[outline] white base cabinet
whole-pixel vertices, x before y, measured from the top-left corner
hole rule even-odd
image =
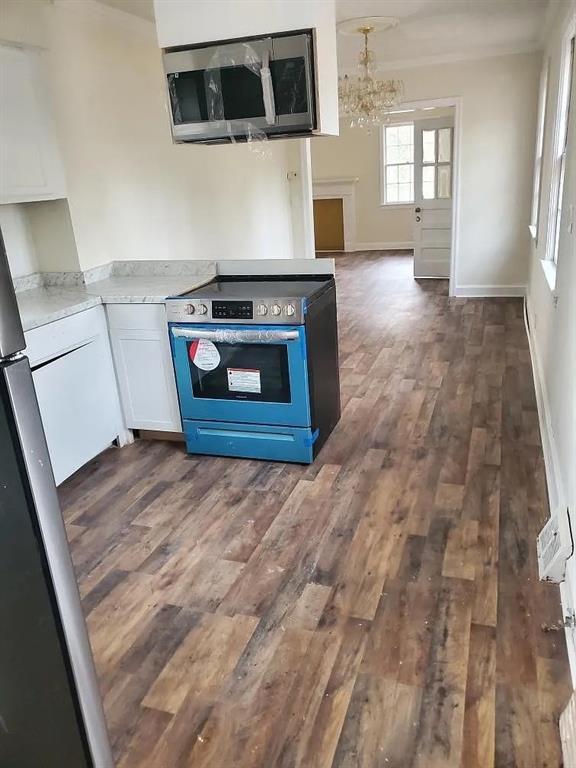
[[[26,353],[29,358],[39,406],[56,483],[60,483],[109,446],[124,431],[103,306],[99,306],[30,331],[25,334],[27,345]]]
[[[119,305],[108,305],[106,309],[113,353],[125,424],[126,428],[174,432],[182,431],[164,304],[123,304]]]

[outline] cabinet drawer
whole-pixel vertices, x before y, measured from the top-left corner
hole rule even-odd
[[[119,304],[117,305],[107,305],[106,310],[109,327],[118,329],[129,330],[148,330],[163,331],[167,337],[168,331],[167,326],[166,313],[164,304]]]
[[[106,325],[103,307],[97,306],[92,308],[28,331],[25,333],[26,347],[26,353],[32,367],[52,358],[95,338],[101,334],[107,335]]]

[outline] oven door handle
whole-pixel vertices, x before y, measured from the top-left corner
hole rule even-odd
[[[281,341],[293,341],[299,339],[299,332],[296,330],[242,330],[220,329],[216,330],[194,329],[190,329],[176,327],[171,329],[172,334],[175,338],[196,339],[204,339],[219,343],[229,343],[233,344],[242,343],[252,344],[257,343],[275,343]]]

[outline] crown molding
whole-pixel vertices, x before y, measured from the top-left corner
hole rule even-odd
[[[457,63],[464,61],[484,60],[490,58],[498,58],[504,56],[533,53],[542,50],[543,45],[540,40],[520,45],[508,46],[488,47],[467,52],[448,54],[438,54],[407,59],[400,59],[388,61],[380,61],[377,66],[376,72],[380,75],[390,72],[427,66]],[[357,73],[357,66],[339,69],[340,74],[353,75]]]

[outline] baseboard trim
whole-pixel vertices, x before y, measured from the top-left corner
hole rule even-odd
[[[460,285],[455,287],[454,296],[459,297],[481,298],[498,297],[524,297],[526,293],[526,285]]]
[[[544,461],[549,503],[551,511],[564,502],[564,497],[558,453],[553,430],[546,383],[536,343],[531,331],[534,326],[535,319],[527,296],[524,303],[524,316],[530,354]],[[576,569],[570,559],[568,562],[565,581],[560,585],[560,591],[563,615],[570,615],[576,608]],[[566,628],[565,635],[573,687],[576,687],[576,633],[574,629]]]
[[[354,251],[383,250],[406,250],[414,248],[414,241],[405,241],[401,242],[356,242],[354,246]]]

